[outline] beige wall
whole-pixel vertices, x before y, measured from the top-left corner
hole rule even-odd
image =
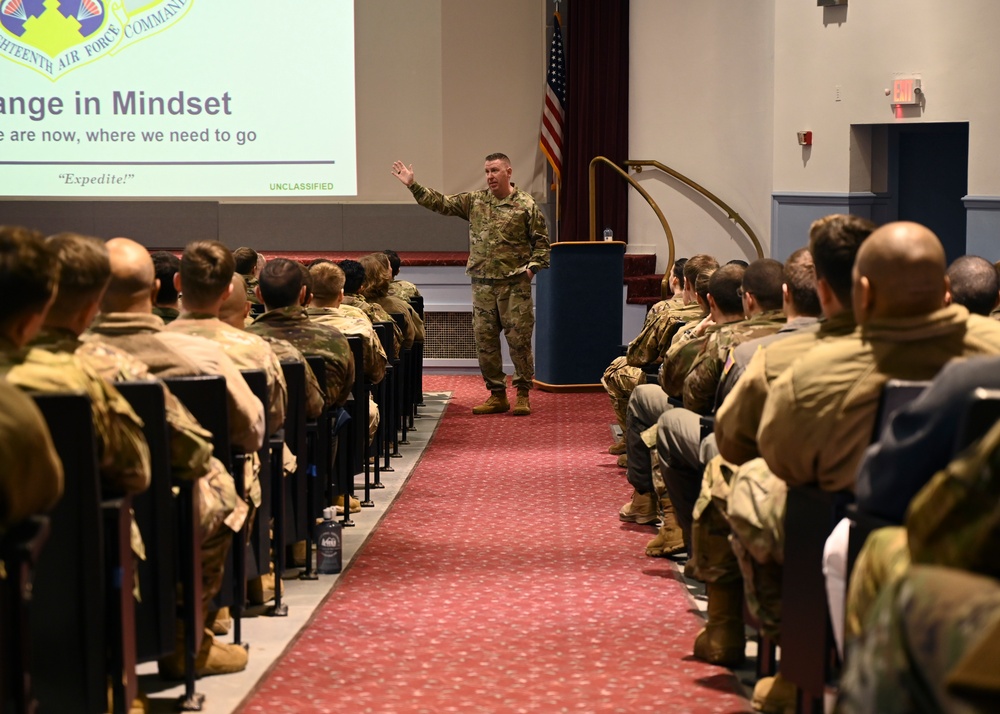
[[[482,158],[496,150],[511,156],[517,184],[529,184],[539,153],[537,143],[545,76],[545,7],[536,0],[506,0],[500,4],[462,0],[367,0],[356,2],[357,50],[358,197],[347,202],[412,202],[409,195],[388,172],[393,160],[400,159],[412,164],[420,182],[449,193],[484,188]],[[541,181],[527,187],[539,190]]]
[[[773,3],[760,1],[702,0],[698,3],[656,0],[632,0],[631,9],[630,159],[657,159],[719,196],[744,218],[767,248],[770,206],[773,109],[772,73]],[[644,171],[638,179],[662,209],[673,231],[678,258],[705,251],[726,258],[755,256],[749,240],[713,204],[673,179],[652,171]],[[654,247],[660,258],[660,270],[665,268],[666,242],[658,219],[634,190],[630,194],[630,252],[644,252]]]
[[[774,190],[846,192],[850,184],[849,144],[851,124],[885,124],[897,122],[884,91],[896,76],[920,76],[926,99],[924,110],[900,121],[939,122],[970,121],[969,191],[970,195],[1000,195],[1000,169],[996,159],[1000,145],[998,111],[1000,107],[1000,47],[994,35],[1000,21],[1000,5],[993,0],[964,0],[948,3],[931,0],[880,0],[876,2],[850,2],[845,8],[817,8],[812,2],[776,1],[774,169]],[[810,128],[814,133],[814,145],[807,160],[795,140],[795,131]],[[841,101],[835,101],[837,87],[841,87]]]

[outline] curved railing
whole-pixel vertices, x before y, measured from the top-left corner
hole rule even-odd
[[[656,203],[644,188],[616,163],[603,156],[596,156],[590,163],[589,171],[590,211],[590,240],[596,240],[596,193],[595,180],[597,163],[603,163],[611,167],[641,194],[657,215],[664,230],[668,246],[668,267],[674,264],[675,250],[673,236],[666,219]],[[637,173],[641,173],[644,167],[653,167],[669,175],[703,195],[722,209],[747,235],[755,248],[758,258],[763,258],[764,254],[758,238],[753,231],[737,212],[711,192],[687,177],[656,160],[625,160],[624,166],[634,168]],[[661,292],[665,295],[669,278],[669,274],[664,276]]]

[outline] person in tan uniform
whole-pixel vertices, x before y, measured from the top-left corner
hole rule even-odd
[[[912,222],[895,222],[875,230],[859,249],[853,271],[852,306],[860,330],[854,334],[816,347],[776,379],[764,407],[757,440],[767,470],[787,485],[813,484],[826,491],[854,491],[856,469],[871,438],[882,388],[888,379],[928,380],[953,358],[1000,353],[1000,324],[955,305],[942,308],[948,288],[944,251],[937,237],[928,228]],[[766,523],[783,520],[784,501],[774,489],[766,499],[757,497],[762,489],[741,486],[741,472],[736,472],[727,508],[735,535],[734,549],[739,557],[741,548],[753,557],[741,562],[770,564],[782,561],[783,539],[781,531],[768,532],[759,538],[772,544],[772,553],[757,547],[758,536],[741,528],[742,523],[755,523],[764,513]],[[754,698],[762,707],[794,701],[795,687],[779,677],[758,683]],[[754,482],[763,478],[760,467],[748,469],[747,479]],[[761,611],[780,612],[780,607],[762,605]]]
[[[182,315],[166,327],[168,331],[204,337],[218,344],[240,369],[262,369],[266,375],[269,397],[267,408],[267,433],[274,433],[283,427],[287,402],[287,388],[279,362],[270,346],[261,338],[222,322],[218,317],[222,305],[232,289],[232,277],[235,271],[233,257],[228,248],[218,241],[199,241],[188,244],[182,256],[180,270],[175,277],[175,285],[182,296]]]
[[[178,272],[180,265],[180,259],[175,255],[167,251],[157,251],[151,254],[159,289],[153,299],[153,314],[161,318],[164,323],[169,323],[178,317],[180,313],[179,295],[174,285],[174,275]]]
[[[388,258],[391,267],[392,279],[388,293],[403,300],[408,300],[413,297],[421,297],[418,287],[413,283],[405,280],[398,279],[400,269],[402,262],[397,252],[391,249],[385,249],[383,252]]]
[[[816,293],[824,318],[815,329],[807,329],[766,345],[757,350],[717,411],[713,435],[719,455],[708,461],[701,480],[701,489],[693,510],[691,568],[693,576],[705,582],[708,596],[708,622],[696,641],[695,656],[716,664],[732,665],[742,661],[745,649],[743,610],[744,586],[743,576],[729,541],[730,529],[726,513],[730,484],[726,479],[740,465],[758,457],[757,430],[771,383],[796,360],[818,344],[849,335],[856,327],[851,306],[851,274],[857,250],[875,227],[870,221],[851,215],[830,215],[813,223],[810,229],[809,249],[815,270]],[[759,586],[751,582],[745,586],[752,594]]]
[[[695,286],[698,274],[709,268],[714,269],[718,267],[717,261],[710,256],[699,254],[685,261],[680,284],[672,277],[673,283],[677,288],[675,297],[649,312],[640,333],[629,343],[626,354],[613,360],[603,374],[601,382],[608,393],[622,434],[621,438],[608,449],[610,454],[624,454],[627,449],[625,441],[626,413],[629,398],[637,385],[646,383],[645,365],[662,363],[673,337],[684,324],[701,321],[707,313],[697,300]]]

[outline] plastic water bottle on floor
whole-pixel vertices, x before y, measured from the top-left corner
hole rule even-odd
[[[317,572],[321,574],[331,574],[340,573],[342,568],[342,529],[340,523],[334,520],[334,509],[330,507],[323,510],[323,519],[317,528],[316,542],[317,562]]]

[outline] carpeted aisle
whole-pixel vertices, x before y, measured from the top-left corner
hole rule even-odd
[[[607,450],[613,417],[606,394],[532,394],[533,415],[526,418],[498,415],[474,417],[469,410],[485,396],[479,377],[425,377],[426,390],[455,392],[433,441],[394,505],[314,620],[241,710],[247,714],[283,712],[736,712],[750,709],[730,671],[690,659],[691,643],[701,623],[672,563],[643,556],[643,545],[656,531],[620,523],[616,513],[631,491]]]

